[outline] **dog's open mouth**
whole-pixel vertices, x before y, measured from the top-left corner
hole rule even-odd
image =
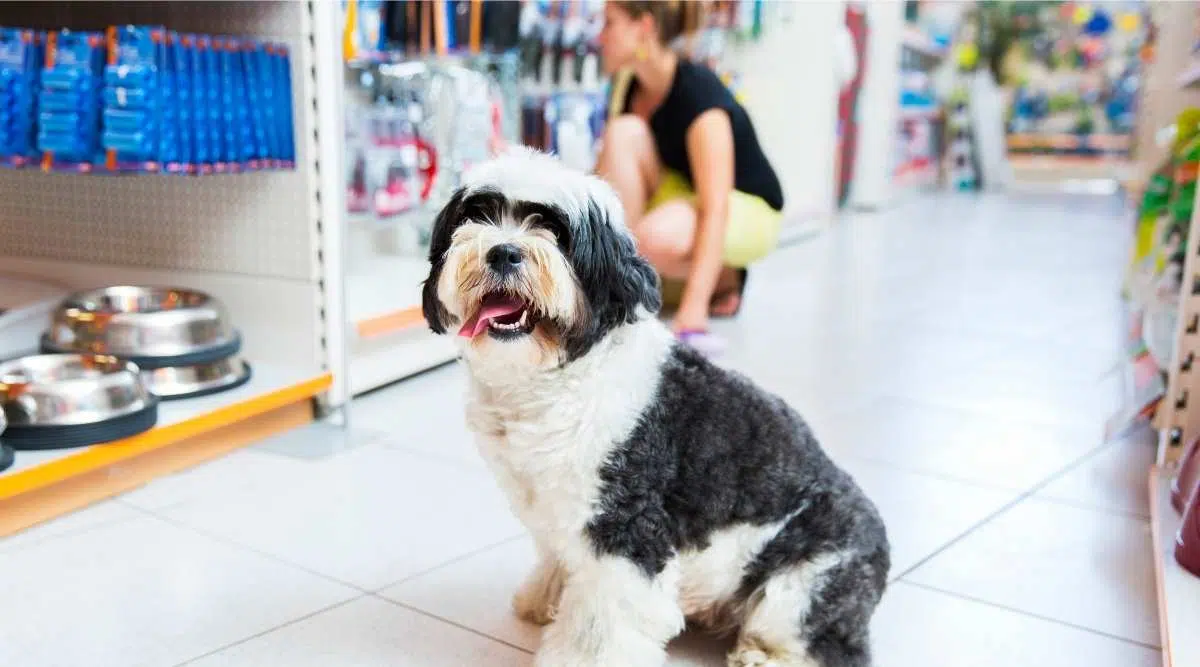
[[[460,336],[474,338],[485,332],[495,338],[505,339],[526,335],[532,331],[536,323],[536,318],[529,305],[524,299],[506,292],[490,292],[483,298],[475,315],[467,319],[459,331]]]

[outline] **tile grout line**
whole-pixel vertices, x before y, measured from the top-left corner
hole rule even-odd
[[[358,585],[334,577],[254,547],[243,544],[231,538],[199,528],[144,508],[134,507],[139,511],[152,518],[174,527],[215,541],[219,543],[252,553],[276,563],[298,570],[335,584],[349,588],[360,594],[369,594],[371,591]]]
[[[494,636],[452,620],[432,613],[407,603],[400,602],[377,594],[368,594],[368,596],[443,623],[477,636],[509,647],[529,655],[533,654],[534,652],[500,638]]]
[[[935,586],[905,579],[892,583],[900,583],[951,597],[976,603],[1028,617],[1081,631],[1132,645],[1157,651],[1162,651],[1160,646],[1116,635],[1108,632],[1069,622],[1059,619],[1000,604],[984,599],[962,594]]]
[[[365,588],[310,569],[274,555],[207,532],[156,514],[143,508],[134,507],[151,518],[230,546],[245,550],[278,563],[352,589],[357,595],[321,608],[178,663],[173,667],[180,667],[306,620],[318,615],[368,597],[399,606],[527,653],[531,652],[517,646],[423,611],[414,607],[384,597],[378,593],[384,589],[395,586],[522,538],[523,534],[515,536],[456,557],[438,565],[405,577],[374,590]]]
[[[175,664],[173,667],[181,667],[218,654],[230,649],[279,630],[304,621],[324,613],[344,606],[356,601],[372,596],[368,593],[363,593],[349,599],[326,606],[299,617],[261,631]]]
[[[385,589],[403,584],[456,564],[494,549],[513,543],[526,537],[526,533],[522,533],[473,550],[455,557],[449,560],[401,578],[374,589],[363,589],[367,594],[377,595]]]
[[[1108,515],[1114,517],[1149,523],[1151,517],[1146,514],[1141,514],[1135,511],[1125,510],[1115,508],[1093,505],[1086,502],[1052,496],[1034,495],[1038,500],[1070,508]]]
[[[1095,455],[1115,444],[1110,442],[1105,442],[1087,452],[1082,456],[1018,495],[1012,500],[977,522],[966,530],[894,577],[892,581],[898,580],[909,575],[960,542],[972,533],[1026,500],[1034,497],[1036,493],[1081,465]]]

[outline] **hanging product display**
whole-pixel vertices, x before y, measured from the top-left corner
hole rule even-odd
[[[600,77],[598,37],[603,25],[603,1],[583,0],[576,2],[524,1],[518,30],[521,73],[520,136],[523,144],[553,153],[582,171],[593,169],[606,119],[614,112],[607,108],[607,100],[625,96],[611,94]],[[717,74],[740,100],[737,72],[726,67],[724,61],[731,35],[750,40],[761,34],[761,2],[749,0],[742,2],[667,2],[664,32],[679,35],[668,45],[686,59],[705,64]],[[627,84],[628,72],[613,77],[612,90]]]
[[[164,399],[186,398],[228,390],[245,384],[250,379],[250,368],[240,357],[242,341],[222,303],[206,293],[189,289],[128,286],[115,286],[73,295],[62,301],[41,341],[44,352],[79,352],[108,355],[137,364],[140,375],[155,394]]]
[[[895,182],[904,185],[931,185],[937,182],[940,174],[940,159],[943,141],[944,113],[936,94],[932,72],[944,58],[945,50],[937,45],[920,26],[911,22],[905,30],[900,59],[900,105],[898,141],[894,154],[893,175]]]
[[[120,440],[149,430],[156,424],[159,399],[148,391],[135,364],[109,356],[78,354],[48,354],[25,357],[0,364],[0,407],[4,411],[8,426],[0,436],[0,443],[19,451],[74,448]]]
[[[23,167],[39,161],[37,145],[38,107],[38,94],[41,72],[44,60],[45,36],[42,32],[27,29],[9,28],[0,28],[0,108],[7,110],[7,114],[0,118],[0,160],[8,167]]]
[[[1131,371],[1132,400],[1111,419],[1112,430],[1153,414],[1166,391],[1164,372],[1178,363],[1190,367],[1194,359],[1175,360],[1175,346],[1179,326],[1178,315],[1183,294],[1183,268],[1194,203],[1198,167],[1200,163],[1200,109],[1187,109],[1176,118],[1170,158],[1154,172],[1148,182],[1137,210],[1134,227],[1135,237],[1126,271],[1123,290],[1129,313],[1125,355]]]
[[[45,171],[203,174],[268,169],[292,169],[295,161],[289,48],[284,45],[230,37],[176,33],[161,26],[112,26],[105,33],[62,30],[45,33],[21,29],[0,29],[0,104],[9,111],[0,121],[0,165],[17,168],[38,167]]]
[[[505,120],[514,116],[516,69],[514,56],[483,56],[457,61],[416,60],[402,63],[357,66],[348,81],[348,102],[346,110],[346,199],[350,219],[406,227],[404,254],[422,254],[431,234],[432,213],[460,183],[462,174],[474,164],[483,161],[510,138],[515,122]]]
[[[1073,12],[1059,12],[1058,3],[1042,2],[1018,3],[996,3],[994,20],[1008,37],[996,55],[999,82],[1011,88],[1007,126],[1009,151],[1016,153],[1086,156],[1128,156],[1131,148],[1135,112],[1142,67],[1140,54],[1148,36],[1138,16],[1145,8],[1141,1],[1075,3]]]

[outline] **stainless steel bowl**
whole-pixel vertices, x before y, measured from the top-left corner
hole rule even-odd
[[[115,286],[75,294],[64,300],[55,313],[44,341],[48,350],[103,354],[135,359],[179,357],[227,347],[238,341],[224,305],[206,293],[188,289],[156,287]]]
[[[10,428],[93,424],[145,410],[157,401],[141,380],[139,368],[134,364],[109,356],[69,354],[50,354],[29,356],[0,364],[0,405]]]
[[[250,368],[240,357],[231,357],[213,362],[189,366],[152,369],[142,371],[142,378],[150,392],[164,399],[196,397],[228,390],[240,385],[249,380]]]

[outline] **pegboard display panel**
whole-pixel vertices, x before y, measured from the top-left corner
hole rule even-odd
[[[293,102],[297,159],[295,171],[202,176],[71,174],[47,174],[35,171],[0,170],[0,257],[41,258],[154,268],[195,270],[313,280],[317,237],[314,189],[312,46],[308,36],[309,4],[302,2],[0,2],[0,25],[99,30],[114,24],[160,24],[177,31],[254,37],[287,43],[291,48]]]
[[[310,236],[306,229],[308,210],[302,178],[294,173],[257,173],[195,177],[173,176],[109,176],[0,171],[0,256],[54,259],[153,268],[201,270],[302,279],[311,279]]]

